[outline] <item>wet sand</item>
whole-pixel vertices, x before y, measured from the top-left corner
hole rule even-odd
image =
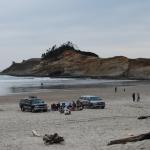
[[[64,150],[142,150],[150,150],[150,140],[148,140],[120,145],[107,146],[107,143],[111,140],[128,137],[131,135],[137,135],[143,133],[150,132],[150,119],[142,120],[138,120],[137,117],[143,115],[150,115],[150,85],[139,84],[135,86],[119,86],[115,94],[114,87],[101,87],[81,88],[59,89],[40,90],[34,93],[18,94],[14,95],[2,96],[0,98],[0,150],[36,150],[50,150],[48,149],[57,150],[59,149]],[[71,115],[67,116],[58,112],[35,113],[27,112],[21,112],[18,103],[20,98],[23,98],[29,95],[36,95],[41,98],[45,99],[46,102],[50,105],[51,103],[66,100],[77,100],[79,96],[84,95],[96,95],[100,96],[105,100],[106,104],[106,109],[86,109],[82,111],[73,111]],[[47,133],[52,134],[56,132],[65,138],[65,142],[60,145],[52,145],[48,146],[44,145],[43,141],[41,137],[33,137],[32,132],[33,129],[42,135]],[[141,99],[138,103],[132,101],[132,92],[140,92]],[[124,87],[126,90],[124,93]]]

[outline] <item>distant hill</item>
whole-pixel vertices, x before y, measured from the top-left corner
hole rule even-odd
[[[54,46],[50,49],[47,50],[46,53],[42,54],[42,58],[37,58],[26,60],[20,63],[15,63],[15,62],[8,68],[1,72],[4,74],[18,76],[40,76],[61,77],[82,77],[103,78],[124,79],[150,79],[150,59],[138,58],[140,59],[129,59],[126,57],[122,56],[118,56],[110,58],[100,58],[95,54],[90,52],[86,52],[75,49],[72,43],[66,43],[57,48],[58,47]]]

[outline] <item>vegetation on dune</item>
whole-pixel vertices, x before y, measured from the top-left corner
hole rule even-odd
[[[46,50],[46,53],[43,53],[41,57],[42,57],[42,60],[52,59],[51,58],[55,59],[59,56],[64,52],[67,50],[74,51],[83,55],[90,56],[98,57],[99,56],[91,52],[87,52],[81,51],[75,48],[75,45],[71,42],[69,41],[65,43],[58,47],[55,45],[51,47],[53,48],[48,48],[50,49]]]

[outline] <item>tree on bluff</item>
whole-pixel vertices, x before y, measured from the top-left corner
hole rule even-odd
[[[74,45],[73,46],[72,42],[69,41],[69,42],[63,44],[59,47],[55,46],[57,45],[52,46],[52,48],[50,48],[46,51],[47,52],[42,54],[42,59],[44,60],[52,58],[55,58],[61,54],[66,50],[75,50]]]
[[[42,60],[46,60],[51,58],[56,59],[57,59],[57,57],[61,55],[64,51],[68,50],[75,51],[79,53],[84,55],[97,57],[99,56],[91,52],[84,52],[76,49],[74,44],[71,42],[69,41],[65,43],[58,47],[56,45],[52,46],[52,48],[47,49],[45,54],[44,52],[41,57],[42,57]]]

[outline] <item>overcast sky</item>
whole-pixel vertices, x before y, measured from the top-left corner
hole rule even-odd
[[[38,57],[50,47],[55,44],[61,44],[67,41],[71,41],[79,47],[80,49],[97,53],[101,57],[111,57],[117,55],[123,55],[131,58],[142,57],[150,57],[150,0],[0,0],[0,71],[10,65],[12,61],[18,62],[22,60],[34,57]]]

